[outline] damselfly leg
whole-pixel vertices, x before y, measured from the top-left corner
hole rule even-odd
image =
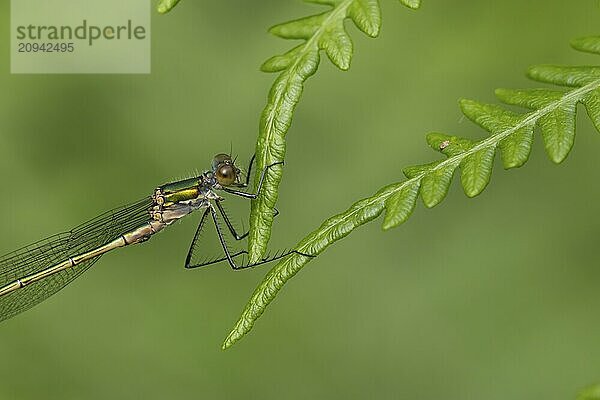
[[[205,221],[209,211],[208,207],[203,213],[197,228],[190,247],[188,253],[186,257],[185,266],[186,269],[191,268],[195,267],[190,266],[195,250],[196,252],[196,247],[204,226]]]
[[[218,200],[214,203],[216,203],[220,216],[221,215],[233,237],[238,241],[245,239],[249,235],[249,231],[244,232],[242,235],[239,235],[230,220],[226,212],[221,203],[222,200]],[[273,215],[274,218],[279,215],[279,210],[275,208]]]
[[[266,175],[271,168],[278,165],[283,165],[285,162],[281,161],[269,165],[262,170],[258,185],[255,193],[250,193],[237,190],[225,187],[223,189],[225,192],[241,197],[249,199],[256,199],[261,191]],[[247,186],[250,174],[248,174],[246,180],[247,180],[246,184]]]
[[[231,252],[223,234],[218,218],[217,210],[210,204],[203,214],[191,247],[187,257],[185,267],[188,269],[192,269],[199,268],[215,264],[220,262],[227,261],[232,269],[239,270],[259,266],[285,257],[292,254],[296,254],[307,257],[315,257],[295,250],[285,251],[273,256],[263,258],[261,261],[255,263],[241,264],[237,264],[235,260],[241,256],[249,254],[246,250],[241,250],[234,253]],[[220,258],[191,265],[190,261],[191,261],[196,245],[198,238],[209,213],[210,213],[222,248],[226,256]]]
[[[255,154],[250,158],[248,169],[246,173],[245,183],[240,186],[241,187],[248,187],[249,185],[251,174],[255,160],[256,156]]]
[[[237,270],[248,268],[264,264],[284,257],[290,254],[294,253],[305,256],[310,256],[293,250],[281,253],[272,257],[267,257],[257,263],[247,264],[239,264],[234,261],[241,256],[249,254],[244,250],[233,252],[231,251],[223,234],[222,228],[219,223],[219,215],[223,220],[229,231],[236,241],[242,240],[248,236],[248,232],[243,233],[242,235],[238,234],[221,203],[225,199],[219,198],[212,202],[208,203],[197,228],[186,258],[185,268],[189,269],[198,268],[218,263],[224,261],[228,261],[232,269]],[[226,256],[215,259],[198,262],[192,262],[206,219],[209,213],[210,213],[221,246]],[[259,195],[267,172],[272,166],[283,164],[283,162],[278,162],[268,166],[262,171],[256,193],[249,193],[223,188],[227,192],[241,197],[247,199],[254,199]],[[239,187],[248,186],[250,173],[254,159],[253,155],[249,165],[247,178],[245,183],[238,186]],[[275,208],[274,216],[275,218],[280,212]]]
[[[235,228],[229,219],[221,203],[222,200],[216,200],[215,203],[218,209],[220,214],[233,237],[238,241],[242,240],[248,236],[249,232],[250,231],[247,231],[241,235],[238,234]]]
[[[185,263],[185,269],[193,269],[207,266],[219,263],[224,261],[235,260],[244,255],[248,254],[247,250],[242,250],[234,252],[231,251],[227,242],[223,236],[217,213],[210,205],[203,213],[189,249]],[[208,214],[214,211],[214,218],[213,218],[215,229],[219,238],[219,242],[226,256],[200,262],[192,262],[194,256],[198,249],[198,245]],[[248,264],[229,263],[232,269],[239,270],[264,264],[284,257],[292,253],[309,256],[293,250],[291,251],[286,251],[271,257],[266,257],[258,263]],[[248,235],[248,231],[242,235],[237,235],[236,231],[229,219],[220,201],[216,201],[218,212],[225,222],[232,236],[237,240],[242,240]],[[274,214],[275,218],[280,212],[276,209]]]

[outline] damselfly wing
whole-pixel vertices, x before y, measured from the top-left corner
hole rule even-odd
[[[58,264],[72,256],[85,253],[105,245],[124,233],[130,231],[143,224],[148,220],[148,210],[152,207],[153,199],[149,197],[140,201],[107,212],[67,232],[58,234],[22,248],[0,258],[0,287],[5,287],[28,276],[33,276]],[[84,261],[75,268],[67,268],[57,272],[43,279],[0,296],[0,321],[7,319],[34,306],[60,290],[94,264],[102,254]]]

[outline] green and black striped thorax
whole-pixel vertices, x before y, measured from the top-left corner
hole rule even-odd
[[[216,200],[222,198],[214,191],[228,187],[240,185],[240,179],[241,171],[235,166],[234,161],[230,155],[226,154],[217,154],[212,161],[211,169],[204,172],[198,176],[174,182],[168,183],[157,188],[152,197],[154,202],[151,212],[153,219],[159,219],[164,209],[177,205],[189,207],[193,209],[197,209],[207,205],[207,201]]]

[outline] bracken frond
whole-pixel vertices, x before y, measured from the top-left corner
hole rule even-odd
[[[303,40],[303,43],[284,54],[275,56],[267,60],[261,67],[263,71],[280,73],[269,92],[267,104],[261,116],[256,151],[257,174],[254,182],[258,184],[262,170],[271,165],[284,160],[286,148],[285,136],[291,124],[293,115],[302,93],[305,81],[316,72],[320,63],[320,55],[322,50],[336,67],[342,70],[349,69],[353,53],[352,41],[345,27],[345,20],[350,19],[363,32],[371,37],[376,37],[379,33],[381,25],[381,14],[378,0],[307,0],[308,2],[329,6],[329,11],[277,25],[270,29],[271,33],[282,38]],[[252,202],[248,246],[251,262],[256,262],[264,257],[270,237],[275,205],[278,197],[278,188],[282,178],[282,167],[278,165],[269,169],[259,197]],[[400,0],[403,5],[415,9],[420,6],[420,0]]]
[[[372,196],[357,202],[344,212],[327,220],[316,230],[303,239],[295,248],[299,252],[316,256],[322,253],[327,247],[346,236],[355,229],[385,213],[383,224],[385,230],[398,226],[407,220],[415,208],[419,194],[426,208],[434,207],[445,198],[454,175],[458,170],[465,194],[469,197],[477,196],[484,190],[490,181],[495,153],[500,153],[505,170],[523,166],[529,158],[535,127],[540,131],[548,156],[553,163],[563,162],[573,146],[575,134],[577,103],[583,103],[596,128],[600,131],[600,67],[587,66],[571,67],[548,65],[540,65],[529,68],[528,75],[531,79],[569,89],[500,89],[496,91],[497,97],[504,103],[523,107],[531,111],[522,114],[516,113],[497,105],[485,104],[471,100],[460,100],[460,107],[467,118],[488,132],[489,136],[481,140],[476,140],[440,133],[427,134],[427,142],[431,148],[443,154],[444,158],[427,164],[408,167],[403,171],[407,179],[383,188]],[[313,258],[294,253],[276,264],[255,291],[238,321],[224,342],[223,348],[228,348],[250,331],[256,321],[288,280]],[[600,37],[588,37],[572,41],[572,45],[576,50],[600,54]]]

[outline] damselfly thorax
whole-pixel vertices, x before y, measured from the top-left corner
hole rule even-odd
[[[11,317],[37,304],[58,291],[94,264],[102,255],[115,249],[144,242],[167,227],[198,210],[203,212],[184,264],[186,268],[196,268],[227,261],[233,269],[242,269],[266,263],[295,253],[310,257],[294,250],[282,253],[253,264],[236,263],[236,259],[248,252],[244,250],[231,253],[219,223],[221,219],[235,240],[243,240],[248,233],[238,234],[225,212],[221,203],[224,199],[218,192],[222,192],[248,199],[257,198],[269,169],[283,163],[276,163],[266,167],[261,173],[256,192],[252,193],[241,190],[248,187],[254,156],[251,160],[244,183],[240,180],[241,172],[229,154],[219,154],[214,158],[210,169],[196,177],[166,184],[155,189],[152,195],[134,203],[107,212],[69,231],[42,240],[0,258],[0,321]],[[212,219],[225,256],[209,261],[195,262],[196,249],[200,234],[207,219]]]

